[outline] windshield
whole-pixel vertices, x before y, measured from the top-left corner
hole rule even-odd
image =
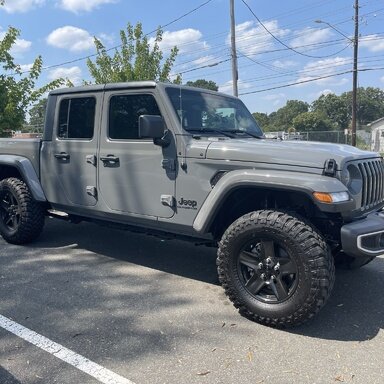
[[[192,90],[181,88],[167,87],[166,91],[171,101],[173,107],[180,121],[182,127],[187,131],[199,132],[203,133],[214,132],[221,134],[230,133],[242,133],[257,137],[262,137],[263,133],[251,114],[242,102],[238,99],[224,96],[220,94],[216,95],[199,90]]]

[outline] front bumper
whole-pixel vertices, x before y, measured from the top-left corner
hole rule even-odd
[[[353,256],[368,256],[375,257],[384,254],[384,211],[380,211],[369,214],[366,218],[341,226],[341,242],[343,251],[347,254]]]

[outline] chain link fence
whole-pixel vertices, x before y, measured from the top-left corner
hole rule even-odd
[[[351,134],[345,134],[344,131],[312,131],[310,132],[294,132],[290,133],[286,132],[267,132],[265,137],[270,137],[279,138],[283,140],[292,140],[313,141],[334,143],[345,144],[351,144]],[[358,130],[356,133],[357,146],[362,149],[369,150],[371,149],[371,144],[372,140],[371,136],[371,132],[363,130]]]

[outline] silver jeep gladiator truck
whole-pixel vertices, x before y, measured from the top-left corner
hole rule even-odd
[[[358,268],[384,252],[384,171],[383,160],[378,154],[343,145],[266,139],[253,117],[239,99],[215,92],[170,84],[147,81],[76,87],[52,91],[49,95],[43,139],[0,139],[0,233],[5,240],[14,244],[23,244],[36,239],[43,229],[45,216],[53,216],[77,222],[84,220],[119,225],[128,229],[166,237],[174,237],[218,247],[217,260],[218,275],[228,297],[244,316],[263,324],[276,327],[294,326],[312,318],[326,302],[331,292],[335,277],[335,267]]]

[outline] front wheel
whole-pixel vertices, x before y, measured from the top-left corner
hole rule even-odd
[[[253,212],[242,216],[231,225],[224,234],[219,245],[217,261],[219,277],[228,297],[240,311],[245,316],[259,323],[280,328],[298,325],[313,317],[323,306],[326,302],[332,289],[335,277],[335,271],[332,256],[327,245],[319,233],[313,228],[296,217],[282,212],[266,210]]]
[[[14,244],[24,244],[35,240],[40,234],[44,225],[44,212],[40,204],[34,200],[26,184],[18,178],[8,178],[0,181],[0,235],[8,242]]]

